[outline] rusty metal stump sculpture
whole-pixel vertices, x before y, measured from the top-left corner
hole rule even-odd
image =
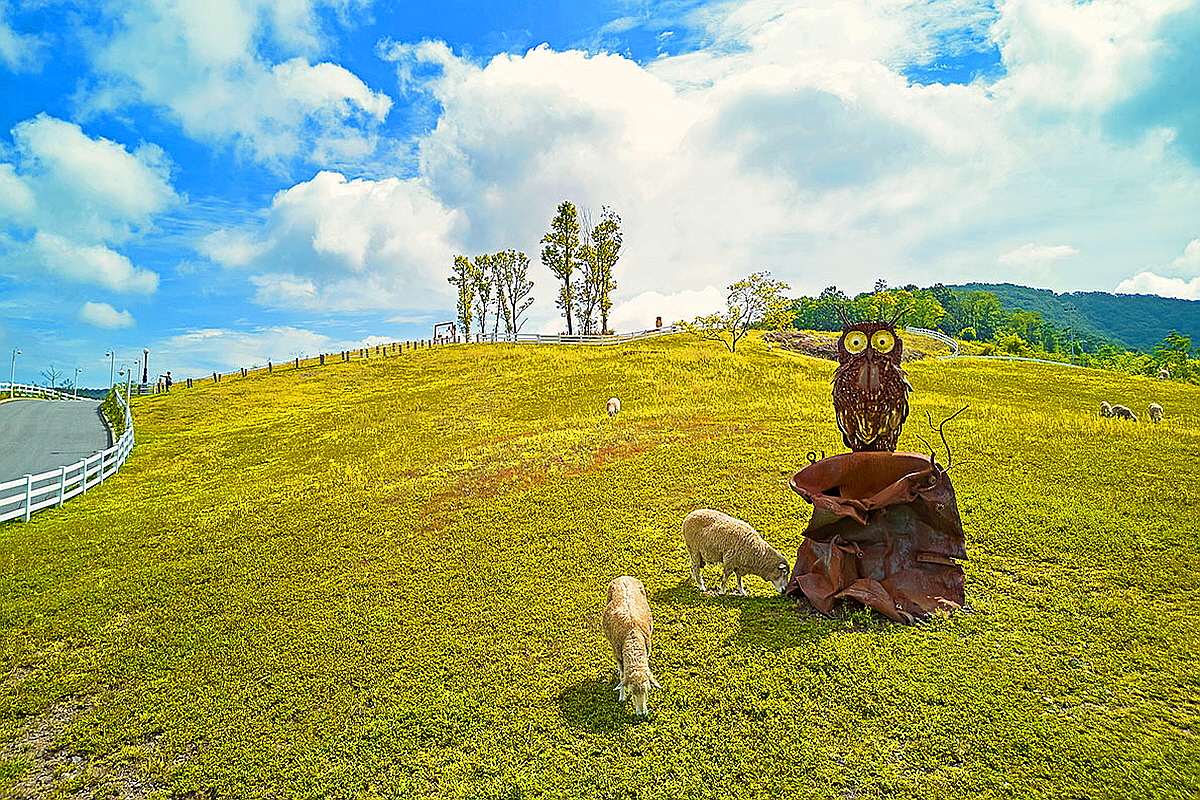
[[[966,558],[963,529],[953,489],[946,470],[930,455],[892,452],[908,410],[907,395],[911,388],[896,364],[902,345],[892,322],[851,322],[839,308],[846,326],[838,346],[842,359],[834,380],[833,401],[844,442],[856,452],[810,460],[811,464],[793,475],[790,486],[814,507],[786,594],[807,598],[819,612],[830,614],[838,598],[854,598],[899,623],[913,623],[940,609],[959,609],[964,603],[963,569],[954,560]],[[882,376],[887,368],[899,376],[889,383]]]
[[[952,485],[944,469],[925,455],[908,453],[864,452],[830,456],[795,473],[790,486],[815,507],[797,556],[791,582],[785,591],[791,596],[805,596],[822,613],[831,614],[836,598],[851,597],[877,610],[897,622],[912,623],[939,609],[959,609],[964,602],[963,569],[953,560],[966,557],[963,531]]]

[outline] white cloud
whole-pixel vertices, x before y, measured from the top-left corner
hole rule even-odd
[[[107,329],[131,328],[134,324],[134,319],[131,313],[126,310],[119,311],[109,304],[101,302],[87,302],[80,308],[78,316],[81,321],[94,326]]]
[[[158,277],[154,272],[136,268],[127,257],[102,245],[81,245],[53,234],[37,231],[26,253],[34,265],[48,272],[75,282],[94,284],[117,292],[152,293],[157,289]]]
[[[115,248],[148,230],[155,218],[179,200],[170,185],[165,156],[155,145],[142,144],[133,153],[111,140],[88,137],[78,126],[43,114],[14,126],[13,163],[0,163],[0,240],[6,245],[0,253],[0,269],[35,282],[48,276],[74,283],[95,284],[117,292],[153,293],[157,288],[158,275],[135,265]]]
[[[348,180],[339,173],[324,172],[275,196],[264,224],[254,228],[218,231],[206,238],[202,250],[208,257],[228,267],[251,270],[258,302],[270,306],[334,309],[420,307],[437,302],[447,294],[445,277],[454,252],[453,233],[459,217],[440,204],[419,179]]]
[[[1183,254],[1156,270],[1146,270],[1120,282],[1114,291],[1120,293],[1152,294],[1185,299],[1200,300],[1200,237],[1190,241],[1185,247]]]
[[[163,152],[154,145],[143,145],[131,153],[121,145],[108,139],[89,137],[75,124],[40,114],[13,127],[17,170],[9,167],[11,177],[16,175],[37,202],[19,221],[34,227],[85,240],[124,241],[149,224],[152,218],[179,200],[169,183],[169,172]]]
[[[894,284],[1013,279],[1015,274],[1055,289],[1107,288],[1126,276],[1156,241],[1193,234],[1200,170],[1172,153],[1169,129],[1129,141],[1111,137],[1100,117],[1144,80],[1171,2],[1137,5],[1111,0],[1041,10],[1028,2],[895,5],[881,0],[797,4],[774,0],[703,7],[691,17],[710,43],[703,50],[639,65],[624,57],[540,48],[479,64],[455,55],[443,42],[380,45],[380,55],[395,62],[401,90],[441,110],[435,129],[418,138],[416,176],[402,181],[346,181],[337,175],[299,184],[273,201],[265,226],[224,232],[206,243],[211,258],[249,270],[263,304],[312,308],[372,307],[411,297],[410,309],[454,306],[446,277],[454,253],[474,254],[512,247],[530,254],[535,287],[530,329],[560,330],[554,278],[538,263],[539,240],[563,198],[585,207],[612,206],[622,217],[626,246],[616,270],[618,304],[725,285],[762,268],[808,294],[834,283],[852,291],[868,289],[879,276]],[[1011,63],[1001,79],[946,86],[910,84],[903,69],[948,49],[989,51],[995,44]],[[642,328],[641,310],[631,305],[629,324]],[[423,241],[413,220],[426,221]]]
[[[232,145],[246,157],[278,166],[298,157],[326,165],[360,160],[375,150],[378,128],[393,103],[385,93],[372,91],[361,79],[339,65],[327,62],[311,63],[307,57],[319,53],[322,42],[315,9],[324,3],[299,0],[283,3],[266,0],[218,0],[201,5],[160,0],[111,3],[116,32],[97,46],[91,56],[101,81],[83,86],[79,98],[84,108],[96,112],[142,103],[162,108],[193,138],[213,145]],[[263,52],[283,52],[292,56],[275,62]]]
[[[682,320],[692,321],[695,317],[724,311],[726,307],[726,293],[715,287],[709,286],[701,290],[684,290],[667,295],[654,291],[648,291],[613,305],[609,316],[611,328],[618,331],[633,331],[654,328],[657,317],[662,317],[664,327]]]
[[[1130,278],[1119,283],[1114,291],[1118,293],[1139,294],[1153,294],[1165,297],[1171,297],[1194,300],[1200,300],[1200,276],[1189,280],[1162,276],[1150,271],[1143,271]]]

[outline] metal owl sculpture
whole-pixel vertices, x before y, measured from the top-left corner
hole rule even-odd
[[[895,324],[904,311],[898,313],[890,322],[876,321],[851,322],[840,306],[838,310],[844,324],[844,331],[838,342],[839,366],[834,375],[832,395],[838,426],[842,433],[844,444],[853,451],[894,451],[904,422],[909,412],[908,395],[912,388],[901,366],[902,342],[896,334]]]

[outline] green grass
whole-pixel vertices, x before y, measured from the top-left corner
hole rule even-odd
[[[516,346],[451,347],[237,379],[135,400],[138,444],[119,476],[63,507],[0,529],[0,743],[18,741],[64,698],[91,705],[58,735],[59,752],[83,756],[77,767],[57,766],[57,796],[109,796],[134,774],[157,797],[771,798],[1194,797],[1200,772],[1199,495],[1200,389],[1117,374],[1029,364],[920,361],[905,366],[916,391],[901,448],[919,450],[925,409],[937,420],[970,403],[950,428],[955,482],[967,536],[966,611],[906,629],[850,606],[826,620],[748,577],[751,598],[702,598],[690,583],[679,523],[690,509],[713,506],[750,521],[780,551],[793,557],[811,510],[785,484],[810,451],[842,452],[828,393],[834,364],[747,343],[731,356],[719,345],[672,337],[614,349]],[[645,581],[656,621],[652,667],[665,688],[650,695],[651,718],[639,722],[611,691],[612,657],[598,624],[608,580],[624,573]],[[0,747],[0,787],[50,768],[26,749]],[[1161,426],[1098,418],[1102,398],[1143,412],[1155,400],[1168,410]],[[614,393],[624,405],[615,422],[602,413]]]

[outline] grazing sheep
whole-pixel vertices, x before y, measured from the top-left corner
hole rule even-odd
[[[1158,375],[1158,380],[1170,380],[1170,373],[1168,368],[1164,367],[1159,370]]]
[[[689,554],[692,577],[702,592],[709,593],[702,578],[701,569],[706,563],[712,564],[721,563],[723,570],[720,593],[724,594],[730,575],[737,575],[737,591],[744,597],[747,593],[743,584],[743,574],[755,574],[772,583],[779,592],[783,592],[790,578],[787,560],[767,544],[748,523],[715,510],[700,509],[687,514],[682,525],[682,531]]]
[[[612,417],[619,413],[621,406],[620,399],[613,397],[607,401],[607,412],[610,417]]]
[[[1159,403],[1151,403],[1149,406],[1149,418],[1155,423],[1159,423],[1163,418],[1164,413],[1163,408]]]
[[[1111,414],[1113,417],[1131,420],[1137,422],[1137,416],[1127,407],[1120,405],[1114,405],[1111,409]]]
[[[1112,406],[1106,401],[1102,401],[1100,407],[1100,415],[1103,417],[1113,417]]]
[[[649,659],[651,650],[652,618],[644,585],[636,578],[623,576],[612,580],[608,586],[607,603],[602,615],[602,625],[617,664],[618,680],[614,690],[619,693],[619,700],[624,702],[627,691],[632,697],[635,713],[643,716],[647,714],[646,700],[650,687],[662,688],[651,673]]]

